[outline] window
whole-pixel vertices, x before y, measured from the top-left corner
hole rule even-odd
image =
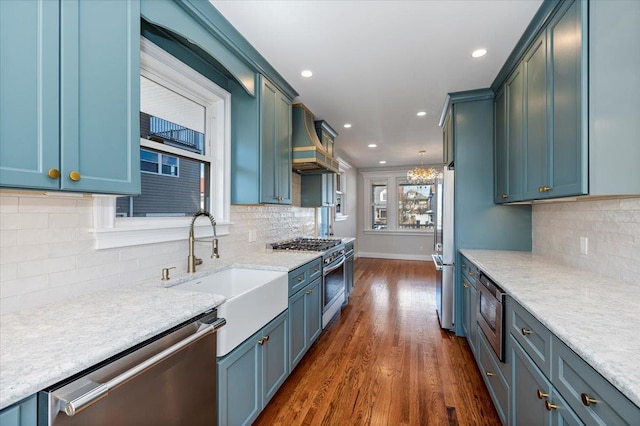
[[[409,184],[402,180],[398,186],[398,229],[433,230],[433,226],[434,212],[432,208],[432,185],[417,185]]]
[[[214,215],[218,224],[218,235],[227,234],[230,200],[229,190],[230,138],[230,94],[211,81],[147,40],[141,38],[140,99],[140,145],[141,195],[128,197],[95,197],[97,207],[95,221],[96,249],[185,239],[184,229],[189,226],[192,215],[200,209],[206,209]],[[207,234],[205,220],[195,225]]]
[[[364,231],[405,234],[421,234],[434,232],[435,213],[434,198],[435,185],[419,185],[409,184],[406,180],[406,171],[394,171],[361,171],[364,183],[364,206],[371,206],[366,210],[364,219],[365,227]]]
[[[338,157],[339,165],[339,172],[335,176],[335,221],[344,221],[348,219],[347,202],[347,171],[352,167],[347,163]]]

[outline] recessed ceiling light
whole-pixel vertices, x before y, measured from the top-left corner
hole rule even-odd
[[[481,57],[487,54],[487,50],[485,49],[477,49],[479,50],[475,50],[472,54],[472,57],[477,58]]]
[[[386,161],[385,160],[381,160],[380,162],[379,160],[379,164],[386,164]]]
[[[345,125],[344,123],[344,128],[351,128],[352,126],[351,124],[347,123]]]
[[[368,147],[371,148],[376,148],[377,146],[377,144],[371,143],[373,144],[368,144]]]
[[[304,70],[301,72],[301,76],[305,78],[309,78],[313,76],[313,72],[310,70]]]
[[[428,114],[424,111],[419,111],[417,114],[417,116],[422,117],[422,116],[426,116]]]

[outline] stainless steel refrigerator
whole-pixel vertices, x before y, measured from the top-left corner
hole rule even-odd
[[[454,171],[444,167],[443,177],[436,182],[435,198],[436,216],[436,224],[434,232],[434,249],[435,253],[432,257],[436,268],[436,309],[441,327],[450,330],[454,330],[455,306],[455,256],[454,233]]]

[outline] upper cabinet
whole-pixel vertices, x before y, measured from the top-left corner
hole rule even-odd
[[[640,4],[634,2],[586,2],[582,0],[566,0],[536,17],[547,21],[539,23],[539,31],[532,35],[530,43],[522,48],[521,60],[513,65],[511,73],[497,89],[496,101],[495,168],[496,177],[494,198],[497,203],[589,195],[594,196],[629,195],[640,194],[640,173],[636,165],[640,158],[637,136],[640,126],[636,117],[640,110],[638,78],[623,70],[636,69],[640,66],[640,54],[633,44],[640,36]],[[553,7],[551,3],[545,3],[541,9]],[[624,105],[617,103],[622,97]]]
[[[111,2],[51,1],[40,0],[25,2],[0,2],[0,61],[2,65],[0,76],[0,187],[124,194],[137,194],[140,190],[139,155],[139,103],[140,1]],[[108,22],[108,37],[104,34]]]
[[[248,95],[244,89],[235,83],[230,83],[232,95],[232,145],[231,160],[232,164],[231,189],[231,204],[291,204],[291,100],[266,78],[258,74],[259,90],[257,98]]]

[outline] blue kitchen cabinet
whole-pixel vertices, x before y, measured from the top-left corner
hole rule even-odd
[[[297,365],[320,334],[322,330],[322,309],[321,290],[322,278],[318,277],[313,281],[289,298],[289,321],[290,325],[289,346],[289,371],[291,372]]]
[[[335,173],[324,173],[320,174],[305,174],[301,176],[301,207],[333,207],[335,204],[334,177]]]
[[[232,164],[231,183],[231,204],[291,204],[292,197],[291,176],[292,171],[291,148],[291,100],[273,84],[259,74],[256,79],[260,82],[257,97],[249,96],[243,88],[234,82],[230,82],[230,87],[233,98],[232,105],[232,145],[231,160]]]
[[[462,294],[463,298],[463,322],[462,327],[470,347],[473,354],[477,357],[477,339],[478,327],[476,318],[478,309],[478,299],[476,279],[478,271],[466,258],[462,257],[461,273],[462,275],[463,290]]]
[[[288,331],[288,312],[285,311],[223,358],[218,359],[218,425],[250,425],[258,416],[264,407],[279,388],[288,375],[287,339]]]
[[[0,411],[0,426],[36,426],[37,422],[37,407],[36,396],[34,395],[19,402]]]
[[[495,166],[495,175],[494,202],[497,204],[505,202],[509,196],[508,152],[509,154],[507,134],[507,119],[505,89],[501,88],[496,94],[494,101],[494,144]]]
[[[140,190],[139,161],[139,69],[140,1],[115,2],[49,1],[33,1],[0,3],[1,38],[0,57],[4,69],[0,76],[1,103],[0,120],[0,186],[20,188],[120,194],[137,194]],[[105,23],[108,23],[109,35],[105,35]]]
[[[505,378],[499,366],[500,362],[491,348],[482,331],[478,331],[477,356],[478,367],[486,385],[499,417],[503,424],[507,424],[509,417],[509,384]]]

